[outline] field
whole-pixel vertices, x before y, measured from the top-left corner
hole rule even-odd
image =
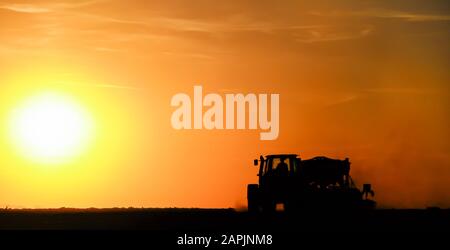
[[[0,230],[36,230],[40,229],[49,230],[140,230],[190,232],[298,232],[325,231],[333,232],[346,231],[439,231],[446,230],[450,224],[450,209],[442,209],[434,208],[419,210],[384,209],[370,211],[350,212],[315,211],[302,211],[295,215],[290,215],[280,212],[270,215],[254,215],[229,209],[200,209],[178,208],[144,208],[78,209],[63,208],[59,209],[14,209],[0,210]]]

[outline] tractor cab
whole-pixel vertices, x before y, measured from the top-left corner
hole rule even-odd
[[[259,171],[258,176],[263,179],[266,177],[271,176],[277,175],[284,176],[293,176],[297,172],[300,160],[295,154],[279,154],[277,155],[267,155],[265,159],[262,155],[259,160],[255,159],[254,161],[254,165],[257,166],[259,165]]]

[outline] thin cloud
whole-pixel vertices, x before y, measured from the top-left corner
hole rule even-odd
[[[45,7],[41,7],[36,5],[26,4],[6,4],[0,6],[0,9],[3,9],[21,13],[28,13],[32,14],[41,13],[46,13],[51,11],[51,9]]]
[[[103,83],[97,84],[87,84],[75,82],[60,81],[62,82],[58,82],[58,84],[73,86],[78,87],[86,87],[105,88],[116,89],[135,90],[141,90],[143,89],[139,87],[122,84],[101,84]]]
[[[113,48],[105,47],[95,47],[94,49],[95,51],[104,52],[121,52],[122,50],[117,49]]]
[[[386,87],[382,88],[373,88],[365,90],[367,92],[373,93],[388,94],[423,94],[436,93],[438,92],[433,89],[429,88],[424,88],[404,87],[396,87],[398,88],[390,87]]]
[[[395,14],[388,15],[385,17],[393,18],[397,18],[404,19],[411,22],[415,22],[434,21],[450,21],[450,16],[448,15],[422,15],[418,14],[398,13],[393,13]]]
[[[94,14],[91,14],[79,12],[80,13],[71,13],[74,14],[78,14],[78,18],[79,17],[87,19],[90,19],[94,21],[109,23],[113,23],[126,24],[144,26],[150,26],[151,24],[150,22],[134,20],[131,20],[119,18],[115,18],[107,16]]]
[[[367,36],[372,33],[373,29],[372,27],[366,27],[356,30],[331,31],[330,29],[323,30],[319,29],[312,29],[303,31],[295,34],[296,41],[304,43],[324,42],[333,41],[338,41],[356,39],[362,38]]]
[[[109,0],[91,0],[93,1],[64,2],[48,4],[41,3],[39,4],[31,4],[13,3],[9,3],[0,5],[0,9],[3,9],[21,13],[35,14],[53,12],[53,11],[69,9],[82,7],[87,6],[98,3],[107,1]]]
[[[221,21],[203,20],[197,19],[181,18],[167,17],[163,16],[141,19],[129,19],[113,17],[89,13],[75,12],[71,14],[75,14],[79,17],[91,20],[95,22],[114,23],[140,26],[150,28],[163,28],[168,30],[186,32],[199,32],[212,33],[235,32],[256,32],[269,33],[277,31],[290,30],[301,30],[326,27],[323,25],[310,25],[288,24],[277,24],[270,22],[265,22],[254,20],[237,21],[230,17],[229,20]]]
[[[381,18],[402,19],[406,21],[415,22],[439,21],[448,21],[450,20],[450,16],[448,15],[441,15],[425,14],[411,13],[395,11],[383,10],[375,10],[371,11],[365,11],[358,13],[359,12],[354,13],[355,15]]]
[[[378,18],[395,19],[399,19],[411,22],[419,22],[442,21],[450,21],[450,15],[428,14],[416,13],[397,11],[391,10],[378,9],[374,10],[370,10],[350,11],[333,11],[327,12],[313,11],[309,13],[314,16],[333,17],[343,17],[350,16],[359,17]]]
[[[183,57],[187,57],[197,59],[211,60],[215,58],[214,57],[210,55],[203,53],[188,53],[182,52],[184,53],[178,52],[169,52],[167,51],[162,53],[165,55],[172,56]]]
[[[160,27],[166,27],[166,28],[178,31],[193,31],[213,33],[230,32],[253,32],[270,33],[278,31],[293,30],[301,30],[326,27],[323,25],[311,25],[289,24],[278,24],[271,22],[266,22],[255,20],[235,21],[231,16],[229,20],[223,21],[199,20],[176,18],[171,18],[161,17],[149,20],[149,22]]]
[[[335,106],[352,102],[360,98],[360,96],[353,94],[354,95],[350,95],[339,98],[332,101],[325,106],[330,107]]]
[[[120,89],[137,90],[141,90],[142,88],[131,86],[125,85],[109,84],[94,84],[89,86],[92,86],[102,88],[107,88]]]

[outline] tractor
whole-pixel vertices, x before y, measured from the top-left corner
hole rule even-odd
[[[374,196],[374,192],[370,184],[364,184],[361,191],[356,186],[350,175],[350,162],[348,158],[342,160],[329,158],[321,156],[310,159],[303,160],[294,154],[279,154],[275,155],[260,156],[259,160],[254,160],[254,165],[259,167],[258,178],[259,176],[259,184],[248,184],[247,189],[248,212],[274,212],[276,208],[277,204],[283,204],[285,212],[294,211],[301,209],[342,209],[346,210],[351,209],[374,208],[377,203],[369,198]]]

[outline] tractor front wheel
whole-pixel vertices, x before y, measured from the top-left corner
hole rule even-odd
[[[258,184],[249,184],[247,187],[247,194],[248,208],[248,212],[253,213],[257,213],[259,210],[259,188]]]

